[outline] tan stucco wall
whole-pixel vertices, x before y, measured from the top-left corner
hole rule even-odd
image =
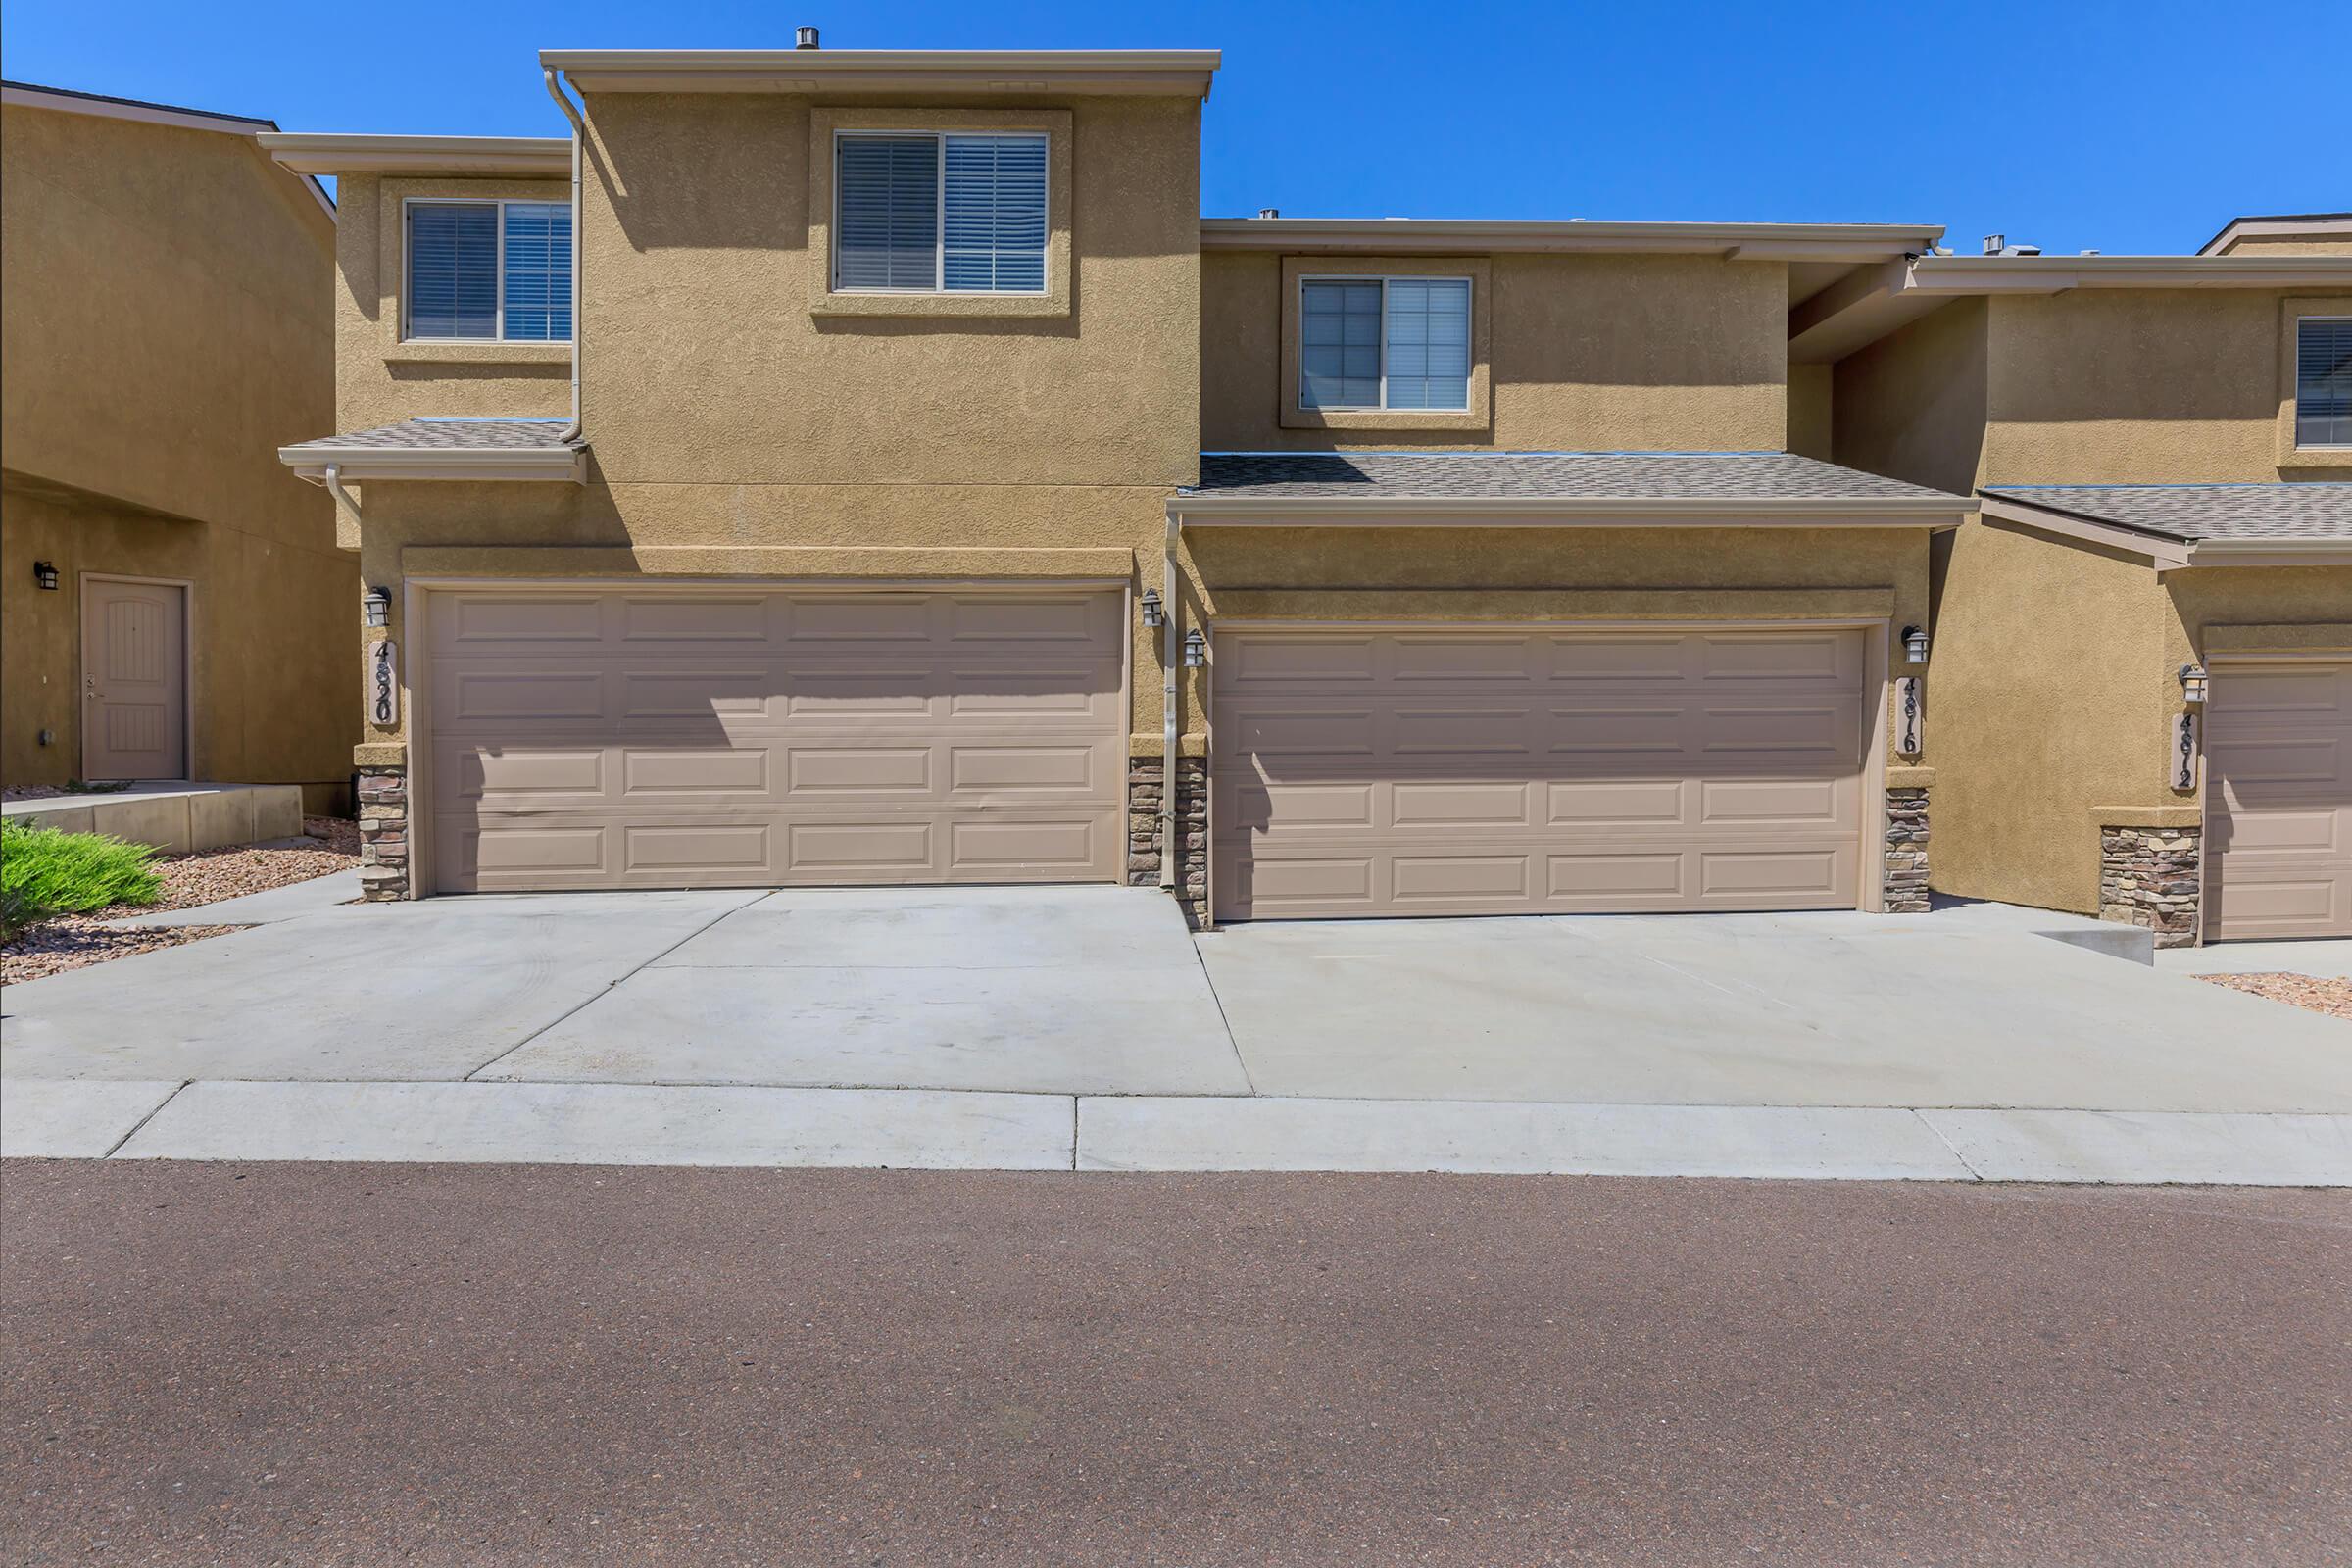
[[[1835,365],[1832,455],[1838,464],[1964,495],[1972,493],[1978,482],[1986,405],[1988,368],[1985,302],[1965,299],[1945,306]]]
[[[1383,428],[1298,429],[1282,425],[1283,258],[1274,252],[1210,252],[1201,255],[1200,429],[1205,450],[1462,448],[1520,450],[1785,450],[1788,428],[1786,333],[1787,269],[1783,264],[1682,256],[1494,255],[1489,305],[1493,425],[1488,431],[1415,429],[1407,419]],[[1344,272],[1348,257],[1317,257],[1313,266]]]
[[[1835,369],[1831,365],[1801,364],[1788,367],[1788,451],[1824,461],[1834,461]]]
[[[332,504],[276,463],[277,446],[320,433],[332,422],[331,220],[294,176],[270,165],[249,138],[12,105],[0,112],[0,265],[7,281],[0,416],[8,475],[0,506],[0,660],[5,660],[6,701],[0,719],[0,777],[10,784],[62,783],[80,772],[78,573],[94,571],[192,581],[190,743],[197,774],[237,781],[313,783],[315,806],[343,785],[358,725],[358,682],[346,657],[359,588],[353,562],[333,549]],[[32,582],[31,562],[54,562],[65,586],[45,593]]]
[[[541,180],[396,177],[347,172],[338,179],[339,231],[333,307],[336,343],[335,409],[328,427],[311,431],[312,437],[367,429],[420,416],[549,416],[569,414],[569,353],[564,345],[403,345],[400,340],[402,314],[402,209],[406,199],[481,198],[567,201],[568,180]]]

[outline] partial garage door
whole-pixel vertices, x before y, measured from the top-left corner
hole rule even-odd
[[[1865,711],[1862,634],[1847,631],[1458,629],[1224,631],[1217,639],[1213,792],[1216,907],[1223,918],[1854,907],[1860,883]]]
[[[2329,661],[2231,662],[2216,665],[2211,687],[2206,743],[2209,793],[2207,858],[2209,939],[2352,936],[2352,660]]]
[[[428,611],[431,853],[439,891],[1117,880],[1124,853],[1121,603],[1109,593],[581,590],[434,594]]]

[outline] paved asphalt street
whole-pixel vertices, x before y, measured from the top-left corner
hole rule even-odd
[[[179,1564],[1293,1564],[2286,1565],[2352,1561],[2352,1194],[1413,1176],[1152,1176],[86,1162],[8,1164],[0,1275],[0,1563]]]

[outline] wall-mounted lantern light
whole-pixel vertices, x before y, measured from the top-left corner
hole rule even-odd
[[[1143,624],[1148,629],[1158,629],[1164,624],[1165,616],[1161,600],[1156,590],[1147,587],[1142,594],[1140,604]]]
[[[388,625],[391,603],[391,595],[388,588],[377,586],[368,589],[364,596],[364,624],[368,629],[380,629]]]
[[[58,568],[53,563],[46,561],[36,561],[33,564],[33,570],[37,586],[40,590],[55,591],[60,588],[60,573]]]
[[[1928,632],[1916,625],[1904,627],[1901,636],[1906,662],[1915,664],[1923,664],[1928,662],[1930,642]]]
[[[1183,648],[1183,667],[1195,669],[1204,667],[1207,662],[1207,639],[1200,627],[1193,627],[1185,636]]]
[[[2201,665],[2193,662],[2181,666],[2179,675],[2185,703],[2193,705],[2203,703],[2207,700],[2209,679],[2207,670]]]

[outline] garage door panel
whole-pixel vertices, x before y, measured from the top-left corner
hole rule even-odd
[[[436,885],[447,891],[881,882],[1116,880],[1125,859],[1123,630],[1117,595],[1095,593],[931,594],[720,591],[673,595],[616,588],[581,595],[435,595],[431,684],[429,759]]]
[[[2208,805],[2205,905],[2206,936],[2213,940],[2352,936],[2352,658],[2270,662],[2230,661],[2215,668],[2206,719]]]
[[[1853,906],[1860,892],[1863,710],[1859,633],[1464,633],[1435,629],[1341,637],[1229,630],[1221,640],[1212,778],[1218,909],[1226,917]],[[1256,673],[1238,693],[1223,684],[1233,668]]]

